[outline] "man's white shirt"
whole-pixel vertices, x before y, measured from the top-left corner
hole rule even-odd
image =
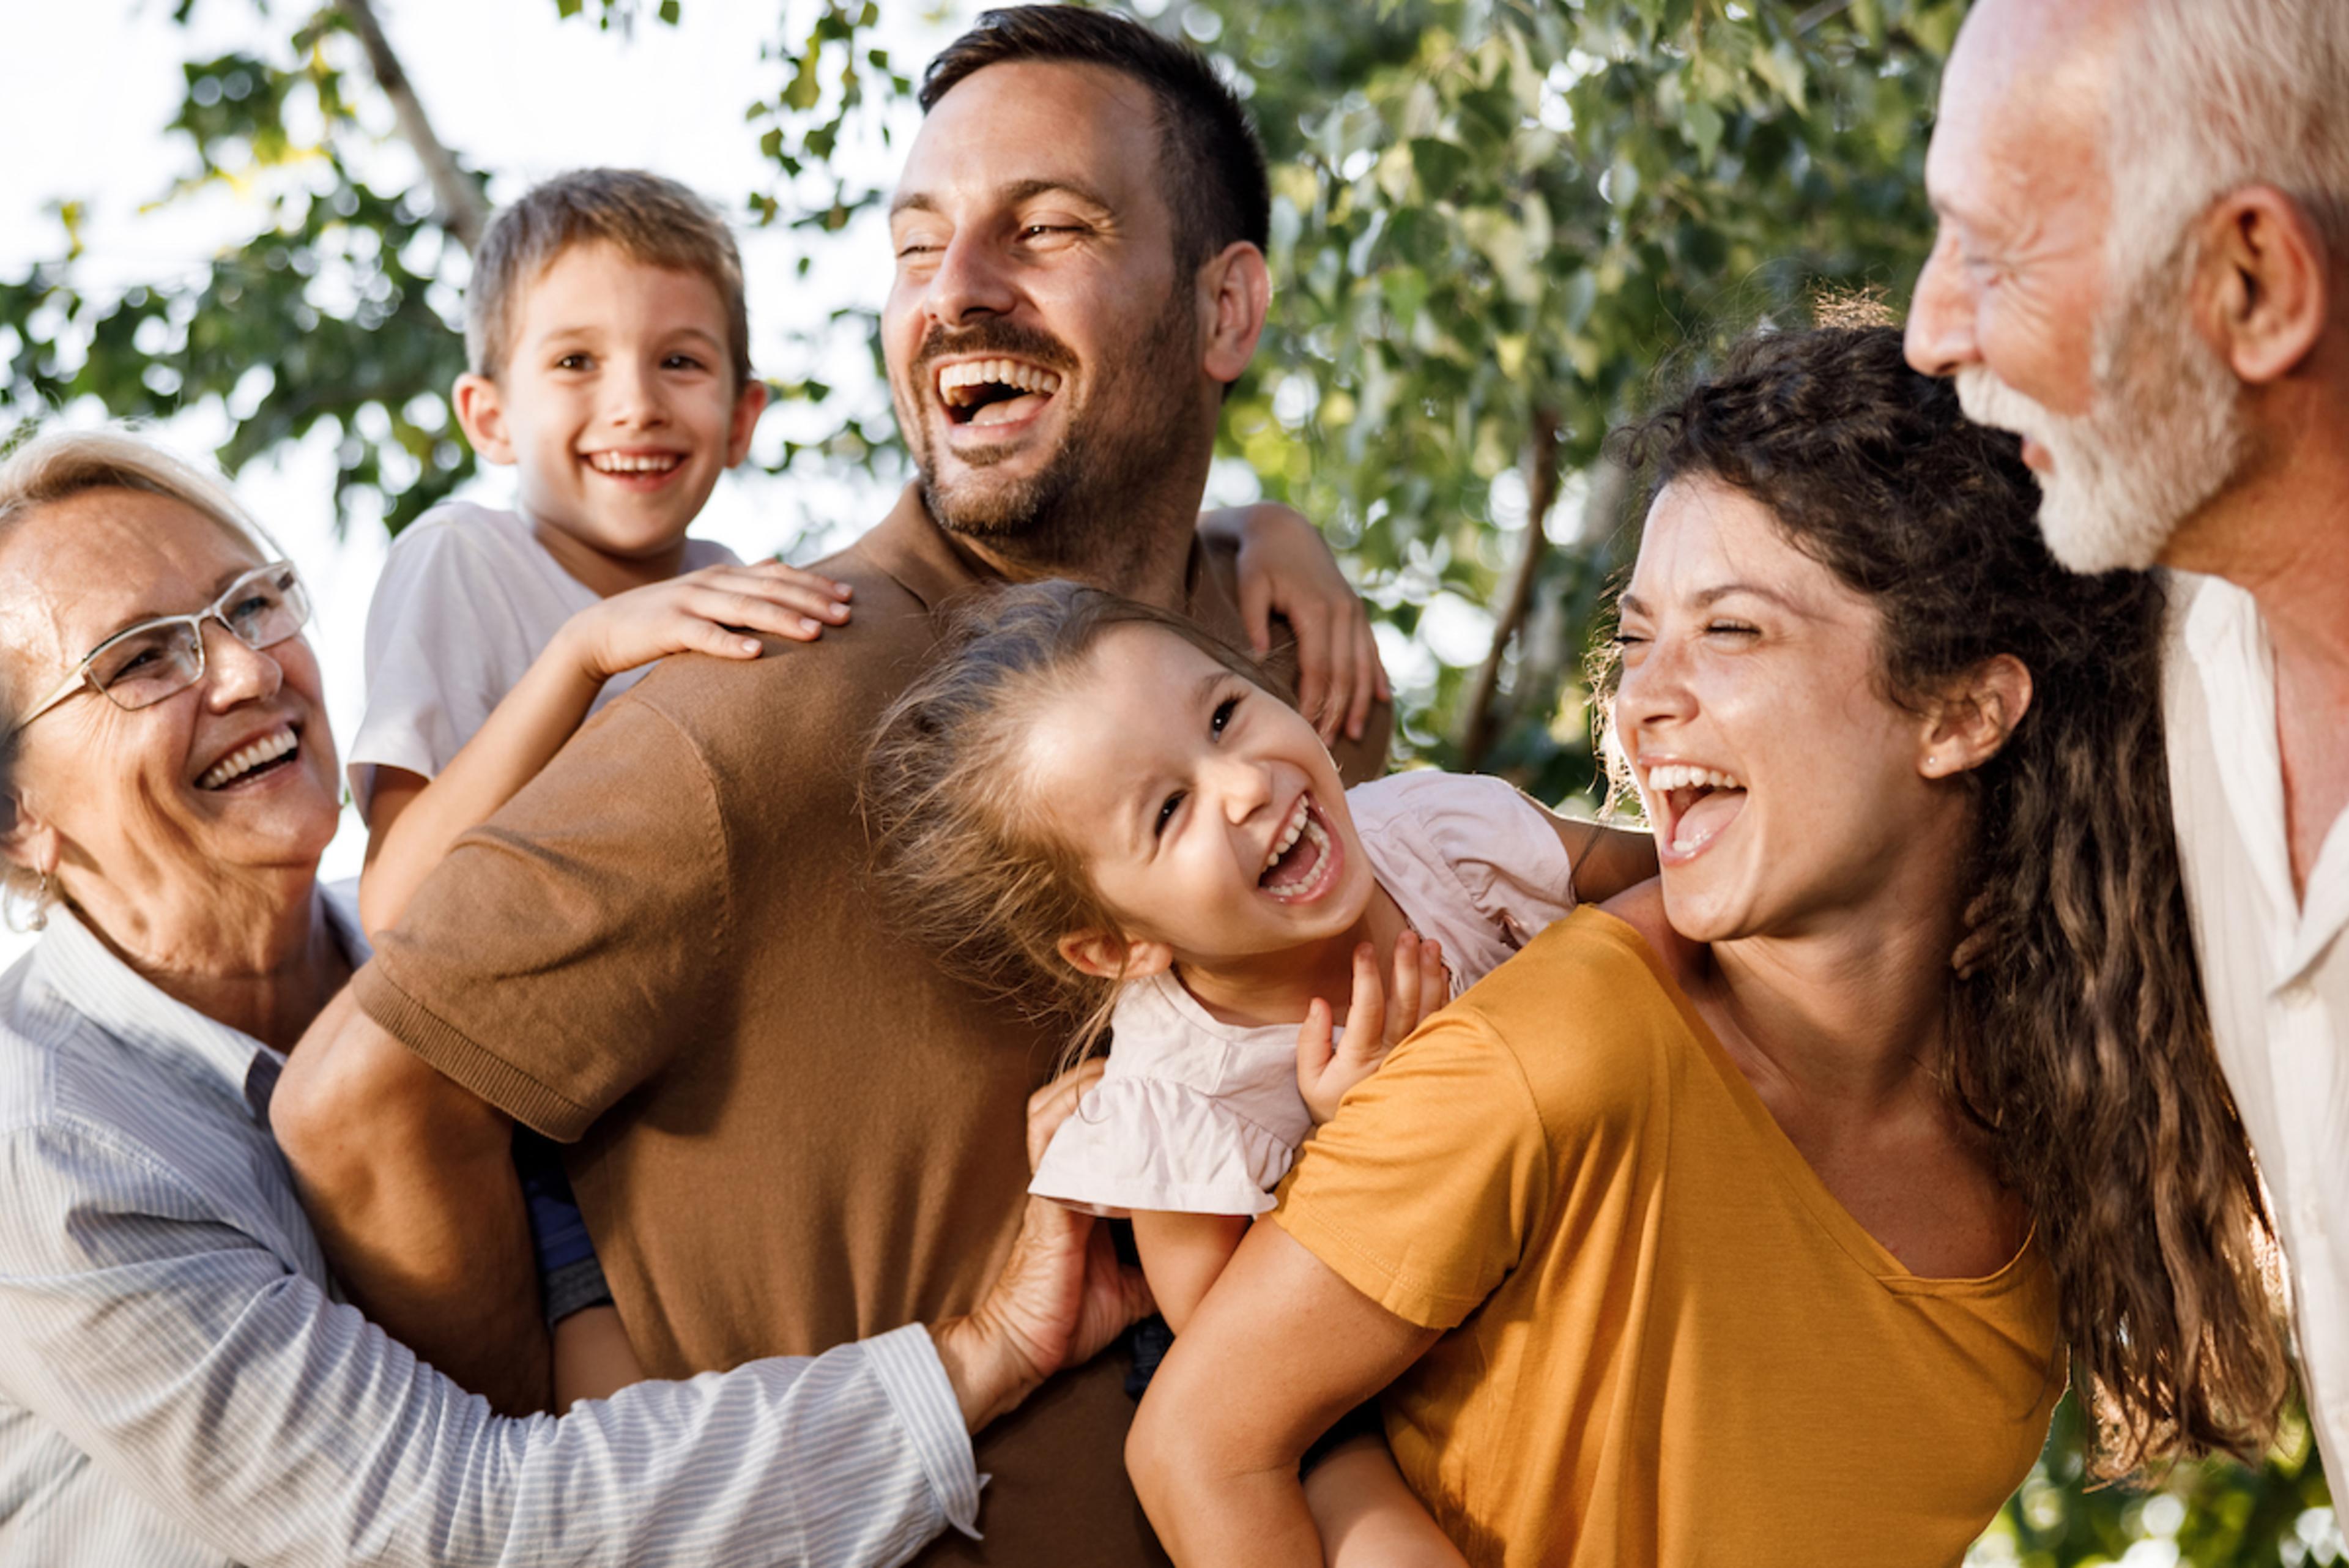
[[[2225,580],[2173,573],[2168,644],[2165,651],[2167,741],[2185,882],[2219,1053],[2269,1190],[2291,1270],[2302,1373],[2312,1419],[2330,1477],[2349,1472],[2349,813],[2331,824],[2301,898],[2292,888],[2270,639],[2251,597]]]

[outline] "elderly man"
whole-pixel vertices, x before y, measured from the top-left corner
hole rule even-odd
[[[2044,490],[2043,528],[2057,557],[2083,572],[2159,563],[2178,572],[2167,680],[2174,809],[2217,1045],[2273,1199],[2292,1272],[2307,1401],[2331,1474],[2349,1473],[2349,11],[2340,0],[1982,0],[1968,18],[1946,76],[1926,175],[1940,233],[1915,295],[1907,347],[1918,369],[1954,376],[1974,418],[2019,431]]]
[[[892,394],[922,480],[875,530],[818,569],[855,587],[854,622],[750,663],[671,659],[576,739],[487,829],[460,844],[353,986],[359,1005],[314,1032],[277,1093],[277,1126],[340,1272],[386,1324],[520,1403],[543,1396],[544,1360],[508,1140],[516,1120],[576,1147],[572,1175],[636,1352],[657,1376],[681,1376],[796,1347],[812,1351],[969,1309],[1017,1231],[1028,1178],[1022,1112],[1055,1048],[1012,1011],[942,977],[868,905],[854,783],[865,733],[933,639],[945,606],[1006,579],[1071,576],[1186,612],[1237,639],[1230,560],[1194,535],[1223,393],[1252,357],[1268,303],[1266,171],[1244,111],[1198,56],[1120,18],[1056,5],[991,13],[931,65],[921,97],[926,112],[891,210],[897,274],[883,320]],[[1112,1366],[1061,1378],[980,1441],[986,1562],[1076,1564],[1159,1561],[1120,1460],[1133,1405]],[[1354,778],[1377,772],[1384,714],[1350,752]],[[949,1535],[924,1561],[978,1561],[968,1542]]]

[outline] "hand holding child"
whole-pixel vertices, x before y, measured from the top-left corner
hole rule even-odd
[[[716,566],[621,593],[576,614],[557,634],[586,679],[598,684],[611,677],[673,653],[697,651],[740,660],[757,657],[761,647],[753,632],[810,642],[828,625],[841,625],[850,617],[848,587],[777,560],[769,561]]]
[[[1104,1075],[1107,1058],[1095,1055],[1063,1073],[1030,1096],[1027,1111],[1027,1154],[1031,1175],[1036,1171],[1046,1150],[1062,1123],[1073,1113],[1082,1097]]]
[[[1392,953],[1392,987],[1382,986],[1374,947],[1365,941],[1353,953],[1352,993],[1342,1039],[1333,1042],[1332,1012],[1327,1001],[1313,999],[1298,1037],[1298,1077],[1299,1089],[1317,1127],[1331,1119],[1344,1093],[1376,1070],[1392,1049],[1448,1001],[1449,987],[1439,942],[1423,939],[1407,929],[1398,936]]]

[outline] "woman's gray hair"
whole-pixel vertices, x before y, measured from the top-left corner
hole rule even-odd
[[[5,534],[36,512],[91,490],[109,489],[141,490],[181,504],[247,542],[264,560],[277,560],[282,553],[273,538],[242,506],[223,479],[120,425],[90,430],[54,432],[35,437],[0,462],[0,535]],[[35,697],[0,659],[0,829],[13,827],[18,714]],[[9,862],[0,873],[0,901],[10,909],[38,908],[44,895],[40,878],[29,869]]]
[[[2302,207],[2339,262],[2349,258],[2349,5],[2340,0],[2133,0],[2111,78],[2108,119],[2116,276],[2126,279],[2150,262],[2175,254],[2184,226],[2225,193],[2253,184],[2271,184]]]

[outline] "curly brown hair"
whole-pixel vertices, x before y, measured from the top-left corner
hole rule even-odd
[[[1117,626],[1151,626],[1178,636],[1246,680],[1288,701],[1288,693],[1250,658],[1184,617],[1073,582],[1055,580],[987,593],[957,609],[930,662],[883,716],[869,744],[858,796],[871,842],[874,886],[899,929],[935,953],[952,974],[1065,1034],[1068,1061],[1085,1055],[1105,1030],[1121,981],[1080,972],[1058,950],[1061,937],[1088,929],[1120,934],[1120,922],[1092,887],[1082,849],[1052,833],[1037,808],[1039,791],[1022,765],[1020,747],[1039,707],[1079,681],[1101,637]]]
[[[1951,385],[1909,369],[1897,328],[1878,327],[1755,334],[1692,390],[1617,438],[1619,454],[1661,487],[1684,475],[1726,483],[1766,504],[1791,542],[1873,602],[1882,616],[1881,691],[1915,709],[1998,654],[2021,659],[2033,677],[2031,706],[1999,755],[1971,774],[1978,831],[1968,877],[1971,971],[1951,979],[1945,1078],[1956,1104],[1992,1134],[2003,1177],[2023,1197],[2060,1288],[2062,1328],[2097,1430],[2097,1469],[2114,1476],[2175,1455],[2219,1449],[2254,1457],[2272,1437],[2288,1376],[2282,1328],[2262,1270],[2273,1235],[2247,1140],[2212,1046],[2172,826],[2159,695],[2164,587],[2147,572],[2073,576],[2047,555],[2035,523],[2039,494],[2013,436],[1967,421]]]

